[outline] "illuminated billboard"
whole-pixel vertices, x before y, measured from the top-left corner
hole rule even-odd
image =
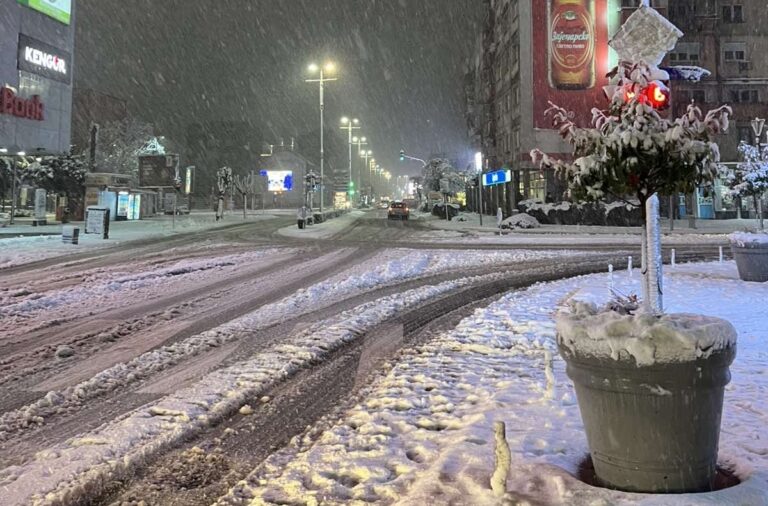
[[[18,3],[40,12],[65,24],[69,25],[71,17],[71,0],[18,0]]]
[[[292,191],[293,187],[293,171],[276,171],[270,170],[267,171],[268,191],[271,192],[281,192]]]
[[[532,0],[533,42],[533,76],[534,102],[533,107],[534,127],[547,129],[552,128],[551,118],[544,116],[551,102],[573,113],[574,122],[580,126],[588,126],[592,118],[591,109],[597,106],[607,106],[602,88],[609,83],[606,75],[609,69],[608,26],[608,0]]]

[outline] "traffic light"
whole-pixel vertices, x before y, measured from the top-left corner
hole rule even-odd
[[[668,108],[670,100],[670,89],[660,81],[652,81],[645,90],[645,94],[649,103],[654,109],[661,110]]]
[[[643,89],[638,94],[633,87],[627,87],[624,92],[624,101],[628,103],[637,98],[637,102],[650,104],[655,110],[662,110],[667,109],[670,105],[670,89],[662,82],[657,80],[651,82]]]
[[[400,150],[400,161],[404,161],[405,159],[405,154],[404,150]]]
[[[348,191],[349,195],[353,195],[355,194],[354,183],[355,182],[351,181],[349,183],[349,189]]]

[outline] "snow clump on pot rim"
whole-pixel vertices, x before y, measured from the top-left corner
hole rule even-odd
[[[659,316],[644,313],[632,315],[608,310],[599,311],[595,304],[579,301],[571,301],[569,310],[562,311],[556,315],[558,345],[566,352],[578,356],[588,356],[623,361],[634,361],[638,367],[651,366],[655,364],[689,362],[706,358],[719,351],[736,346],[737,332],[730,322],[714,317],[690,314],[666,314]]]
[[[737,232],[729,235],[730,244],[740,247],[768,247],[768,233],[759,233]]]

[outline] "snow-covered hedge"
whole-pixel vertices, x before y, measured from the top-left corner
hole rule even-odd
[[[642,215],[639,207],[621,202],[607,204],[601,201],[573,204],[568,202],[554,203],[542,203],[538,198],[519,202],[518,209],[522,212],[532,216],[542,224],[577,225],[612,226],[642,226]]]
[[[511,216],[503,221],[501,225],[501,229],[515,229],[513,228],[528,229],[539,228],[541,225],[537,219],[528,214],[522,213]]]

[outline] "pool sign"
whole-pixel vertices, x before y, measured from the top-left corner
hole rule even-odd
[[[18,3],[40,12],[67,25],[70,25],[71,13],[71,0],[18,0]]]
[[[489,172],[482,175],[483,177],[482,182],[483,186],[491,186],[503,184],[511,182],[511,170],[499,170],[497,171]]]

